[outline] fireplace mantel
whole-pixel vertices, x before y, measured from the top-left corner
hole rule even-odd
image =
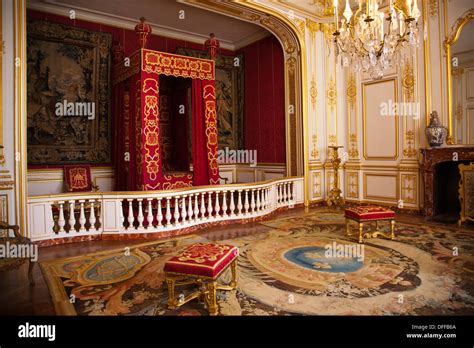
[[[434,171],[437,164],[444,162],[452,161],[457,158],[458,161],[463,161],[467,160],[474,161],[474,146],[463,145],[461,146],[453,146],[438,148],[420,149],[423,158],[421,167],[424,186],[424,203],[423,214],[427,217],[433,217],[434,199]]]

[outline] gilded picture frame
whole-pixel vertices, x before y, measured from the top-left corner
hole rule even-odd
[[[461,164],[458,166],[461,177],[459,184],[459,198],[461,206],[460,219],[459,217],[458,224],[460,225],[466,221],[474,221],[474,162],[471,162],[469,165]]]

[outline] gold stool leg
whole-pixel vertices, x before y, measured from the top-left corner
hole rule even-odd
[[[395,231],[395,220],[391,220],[391,239],[394,240],[395,238],[394,229]]]
[[[231,269],[232,279],[230,283],[230,287],[234,289],[236,288],[237,284],[237,274],[236,270],[237,266],[237,259],[235,259],[231,264]]]
[[[350,220],[346,218],[346,235],[349,236],[351,235],[350,230]]]
[[[217,306],[216,293],[217,283],[218,282],[215,281],[207,283],[207,287],[208,292],[207,295],[207,303],[209,314],[209,315],[213,316],[217,315]]]
[[[362,243],[363,241],[363,230],[364,224],[360,222],[359,223],[359,243]]]
[[[172,277],[166,277],[166,281],[168,289],[168,308],[171,309],[175,309],[176,307],[176,302],[174,290],[175,290],[175,279]]]

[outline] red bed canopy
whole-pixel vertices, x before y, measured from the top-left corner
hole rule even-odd
[[[171,189],[190,186],[219,184],[219,175],[217,159],[217,133],[214,61],[171,54],[145,49],[140,49],[121,63],[115,65],[113,73],[113,82],[115,98],[116,129],[115,140],[117,190],[150,190]],[[163,171],[160,129],[160,75],[179,77],[192,79],[192,159],[193,169],[192,173],[168,174]]]

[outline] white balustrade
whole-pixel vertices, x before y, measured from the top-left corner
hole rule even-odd
[[[227,211],[227,202],[226,197],[227,191],[223,191],[223,198],[222,213],[223,211],[222,215],[223,217],[227,217],[228,216]]]
[[[143,199],[139,199],[141,198],[137,199],[138,209],[138,214],[137,218],[138,226],[139,229],[142,229],[143,227],[144,218],[142,205],[143,201]]]
[[[215,217],[216,219],[219,218],[220,214],[219,196],[220,191],[218,191],[214,194],[216,195],[215,206],[214,211],[215,209]]]
[[[174,213],[173,218],[174,216],[174,221],[173,225],[176,226],[178,224],[180,215],[179,210],[179,196],[176,196],[174,202]]]
[[[148,203],[147,210],[148,210],[147,215],[147,229],[149,229],[151,227],[153,227],[153,221],[154,219],[152,207],[152,199],[148,199],[147,202]]]
[[[65,232],[64,228],[65,224],[64,211],[64,201],[60,201],[59,204],[59,216],[58,221],[59,233],[61,233]]]
[[[184,225],[186,220],[187,215],[186,204],[186,199],[187,195],[183,196],[181,206],[181,225]]]
[[[220,185],[203,187],[194,187],[170,191],[79,193],[28,197],[28,235],[33,241],[92,234],[106,234],[139,232],[144,233],[156,233],[176,230],[209,222],[243,219],[266,215],[281,207],[292,207],[303,202],[303,178],[297,177],[273,180],[261,183]]]
[[[170,197],[166,197],[166,216],[165,214],[166,220],[166,227],[170,226],[171,222],[171,217],[170,202]]]
[[[96,218],[95,213],[95,201],[96,200],[92,199],[90,201],[89,199],[90,208],[90,212],[89,219],[90,229],[95,229]]]
[[[237,216],[241,216],[242,214],[242,207],[243,209],[242,200],[242,190],[238,190],[238,195],[237,212]]]

